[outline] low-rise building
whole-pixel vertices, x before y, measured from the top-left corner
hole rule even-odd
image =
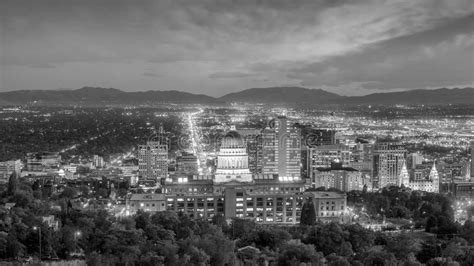
[[[345,222],[349,220],[346,210],[347,204],[347,197],[345,193],[338,192],[318,191],[313,191],[311,192],[305,192],[304,197],[308,200],[312,201],[314,208],[315,208],[316,220],[326,222]]]
[[[148,193],[146,194],[133,194],[127,199],[126,204],[126,208],[130,214],[133,214],[140,210],[147,212],[152,212],[152,213],[156,212],[165,211],[166,209],[166,203],[165,194],[160,194]]]

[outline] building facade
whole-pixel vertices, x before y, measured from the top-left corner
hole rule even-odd
[[[249,160],[248,157],[245,143],[241,136],[235,131],[231,131],[222,140],[221,146],[218,153],[217,160],[217,168],[215,174],[215,182],[228,182],[234,180],[240,182],[248,182],[252,181],[252,175],[250,172],[248,164]]]
[[[138,147],[139,171],[139,175],[141,179],[148,180],[158,180],[166,178],[168,175],[168,146],[158,141],[148,141],[146,145],[141,145]]]
[[[131,215],[135,214],[138,210],[140,210],[153,213],[155,212],[166,211],[166,199],[164,194],[157,194],[150,193],[146,194],[132,194],[126,201],[126,211],[128,211],[128,214]]]
[[[301,136],[300,129],[293,126],[292,122],[282,115],[270,123],[270,126],[262,131],[262,174],[276,174],[283,177],[301,177]]]
[[[391,185],[399,186],[399,178],[402,168],[405,163],[405,160],[407,151],[403,145],[399,143],[387,142],[377,143],[375,147],[374,154],[374,183],[373,187],[382,188]]]
[[[401,170],[399,178],[399,185],[402,185],[413,190],[417,190],[421,191],[439,193],[440,181],[435,162],[432,166],[429,174],[424,176],[424,178],[418,177],[415,179],[410,177],[405,163],[404,163]]]

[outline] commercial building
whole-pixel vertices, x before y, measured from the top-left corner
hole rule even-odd
[[[163,144],[159,141],[148,141],[146,145],[141,145],[138,147],[139,169],[139,175],[142,180],[153,180],[158,181],[167,177],[168,175],[168,148],[167,143]]]
[[[405,160],[407,151],[403,145],[399,143],[388,142],[376,143],[374,154],[374,187],[381,188],[391,185],[399,186],[399,178],[402,168],[405,163]]]
[[[27,153],[27,160],[26,167],[27,171],[32,172],[40,172],[51,169],[57,169],[59,166],[61,162],[61,157],[59,153],[57,152],[39,152],[35,153]]]
[[[183,152],[181,155],[176,158],[176,173],[179,174],[197,174],[198,172],[198,157],[191,153]]]
[[[93,166],[97,168],[101,168],[105,167],[105,163],[103,157],[98,155],[94,155],[93,158]]]
[[[349,191],[356,190],[361,191],[365,189],[370,190],[372,188],[370,175],[364,174],[362,172],[350,167],[344,167],[340,164],[334,163],[330,167],[326,168],[321,167],[316,169],[311,179],[311,186],[314,188],[324,187],[327,189],[331,188],[335,188],[342,191]]]
[[[301,176],[301,138],[300,129],[293,126],[292,122],[283,116],[281,116],[271,122],[269,127],[262,131],[262,174],[275,174],[282,177],[290,177],[292,178]]]
[[[248,164],[250,172],[254,174],[261,173],[262,171],[260,162],[262,157],[262,139],[260,135],[261,131],[256,129],[238,129],[237,131],[243,138],[246,145],[246,149],[248,157]]]
[[[307,152],[308,163],[307,161],[308,169],[308,175],[313,178],[318,168],[329,168],[334,161],[337,161],[341,163],[344,168],[350,165],[352,152],[350,150],[348,146],[341,144],[336,144],[332,145],[324,145],[308,148]]]

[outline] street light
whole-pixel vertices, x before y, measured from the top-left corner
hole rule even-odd
[[[74,234],[74,241],[76,247],[77,245],[77,240],[80,236],[81,237],[82,234],[81,231],[77,230],[79,231],[75,231]]]
[[[33,229],[34,231],[38,231],[39,235],[38,233],[39,237],[39,259],[41,262],[42,258],[42,253],[41,238],[41,226],[34,226]]]

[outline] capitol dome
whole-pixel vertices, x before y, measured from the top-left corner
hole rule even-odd
[[[243,139],[239,133],[235,131],[229,131],[223,138],[221,144],[221,149],[224,148],[245,148],[245,143]]]

